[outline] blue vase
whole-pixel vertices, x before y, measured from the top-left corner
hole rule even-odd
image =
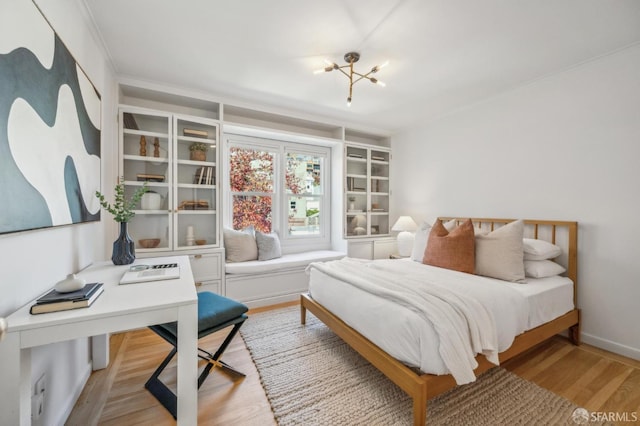
[[[113,244],[112,262],[116,265],[125,265],[133,263],[135,259],[135,244],[128,234],[127,229],[127,222],[120,222],[120,234]]]

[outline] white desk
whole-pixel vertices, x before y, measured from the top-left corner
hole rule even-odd
[[[0,414],[2,424],[13,425],[30,425],[31,399],[31,347],[83,337],[122,331],[162,323],[178,321],[178,362],[177,367],[178,425],[197,425],[197,295],[188,256],[138,259],[135,263],[179,263],[182,277],[178,280],[170,280],[124,285],[118,285],[119,279],[129,266],[115,266],[110,262],[97,263],[77,275],[89,282],[104,282],[104,293],[88,308],[36,315],[30,315],[29,309],[33,302],[26,305],[8,317],[8,331],[4,341],[0,342],[0,359],[9,375],[0,379]],[[141,391],[145,390],[142,382]],[[165,409],[158,405],[159,410]]]

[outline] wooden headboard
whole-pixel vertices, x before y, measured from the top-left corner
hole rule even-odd
[[[524,237],[544,240],[560,246],[564,253],[558,258],[554,260],[561,264],[567,269],[566,276],[572,280],[574,284],[574,306],[577,306],[577,253],[578,223],[570,221],[536,220],[524,220],[525,226]],[[485,229],[490,232],[508,223],[515,221],[515,219],[475,218],[471,218],[475,228]],[[470,218],[449,217],[439,217],[444,221],[456,220],[458,224]]]

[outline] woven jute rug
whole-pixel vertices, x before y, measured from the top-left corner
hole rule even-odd
[[[307,325],[301,326],[298,306],[251,315],[240,331],[258,370],[277,422],[282,425],[412,425],[412,405],[409,397],[311,314],[307,312]],[[574,412],[579,406],[505,370],[497,367],[483,374],[472,384],[461,386],[428,401],[428,425],[575,425]]]

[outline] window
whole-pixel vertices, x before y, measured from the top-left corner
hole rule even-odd
[[[227,139],[228,147],[229,193],[230,219],[233,228],[239,230],[251,226],[262,232],[277,232],[283,243],[289,242],[293,244],[302,239],[306,243],[329,241],[330,216],[329,211],[329,195],[326,190],[330,171],[329,166],[330,148],[311,145],[252,138],[231,136]]]
[[[272,231],[272,217],[273,203],[276,153],[255,149],[232,146],[229,150],[230,190],[232,198],[232,229],[243,229],[253,225],[256,230],[267,233]]]

